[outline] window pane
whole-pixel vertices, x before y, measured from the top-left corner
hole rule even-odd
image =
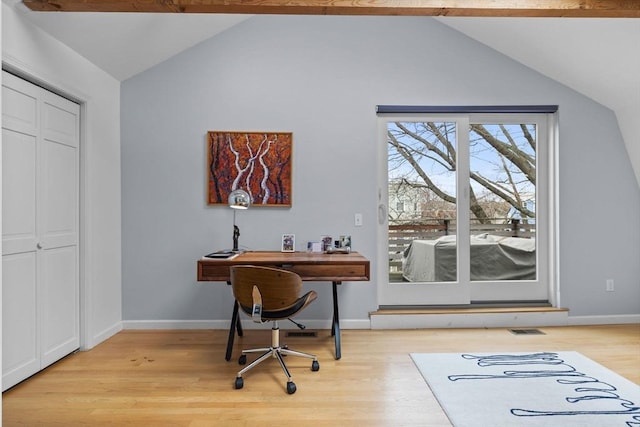
[[[389,282],[414,281],[418,282],[457,281],[457,254],[455,238],[456,210],[456,124],[452,122],[388,122],[387,126],[389,207],[397,207],[389,209]]]
[[[470,258],[471,281],[525,280],[536,280],[535,202],[536,198],[536,125],[518,124],[471,124],[469,137],[470,149]]]

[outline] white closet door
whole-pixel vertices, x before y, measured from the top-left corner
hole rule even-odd
[[[67,100],[3,71],[2,116],[2,183],[3,187],[2,244],[3,276],[2,288],[3,320],[2,361],[3,389],[9,388],[79,347],[79,265],[78,261],[79,163],[78,151],[79,135],[79,106]]]
[[[36,202],[37,141],[39,137],[38,102],[39,89],[3,72],[2,113],[2,251],[3,266],[2,301],[3,306],[2,339],[3,387],[8,387],[40,370],[39,345],[37,322],[36,291],[37,251]]]
[[[44,90],[41,97],[41,113],[42,123],[40,183],[41,192],[38,210],[40,250],[39,288],[41,321],[41,350],[42,356],[41,367],[45,367],[73,351],[79,347],[79,287],[78,244],[78,202],[79,187],[78,182],[79,105]]]

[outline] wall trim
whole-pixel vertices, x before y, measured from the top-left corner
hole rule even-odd
[[[105,329],[92,337],[91,342],[86,343],[87,345],[81,346],[81,350],[84,351],[89,350],[95,346],[95,345],[99,344],[115,335],[119,332],[123,330],[123,326],[122,322],[117,322],[117,323],[108,328]]]
[[[228,330],[230,326],[230,320],[130,320],[122,322],[124,330],[165,329],[207,329]],[[369,319],[340,319],[340,329],[371,329]],[[327,319],[297,319],[295,320],[303,324],[309,329],[331,329],[331,321]],[[267,323],[261,325],[254,323],[250,320],[242,319],[242,325],[244,329],[269,329],[271,324]],[[285,320],[280,323],[281,329],[297,329],[294,324]]]
[[[589,325],[623,324],[633,324],[637,323],[640,324],[640,314],[628,314],[626,315],[608,315],[586,316],[569,316],[568,320],[568,324],[572,326]]]
[[[640,324],[640,314],[588,316],[566,316],[566,312],[559,312],[551,315],[547,314],[542,316],[538,314],[498,315],[477,314],[457,315],[457,319],[449,315],[424,315],[372,316],[371,320],[359,319],[342,319],[340,323],[341,329],[405,329],[428,328],[465,328],[545,326],[572,326],[618,324]],[[100,342],[111,337],[121,330],[202,329],[227,330],[230,325],[230,320],[127,320],[104,331],[95,337],[95,342]],[[309,329],[331,329],[330,320],[322,319],[300,320]],[[269,328],[269,324],[260,325],[243,319],[242,324],[244,329],[260,329]],[[282,329],[296,329],[294,325],[286,321],[281,323]]]

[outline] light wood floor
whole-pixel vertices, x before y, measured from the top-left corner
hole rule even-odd
[[[243,338],[237,339],[232,362],[224,361],[226,330],[123,331],[90,351],[77,353],[68,357],[3,394],[3,426],[37,425],[217,426],[451,426],[409,356],[411,352],[578,351],[636,383],[640,383],[640,324],[607,326],[538,328],[546,335],[514,335],[506,329],[466,329],[386,331],[343,330],[343,358],[337,362],[333,357],[333,341],[328,331],[319,331],[318,338],[300,337],[283,338],[290,348],[315,353],[319,356],[321,369],[312,373],[308,359],[288,357],[287,362],[298,388],[296,394],[288,395],[285,390],[285,379],[276,360],[270,360],[246,375],[244,389],[236,390],[232,387],[238,367],[237,355],[241,347],[262,346],[269,338],[269,331],[247,330]]]

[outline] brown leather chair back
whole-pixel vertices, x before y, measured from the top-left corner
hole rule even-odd
[[[249,314],[254,303],[253,294],[254,285],[259,289],[262,301],[263,316],[272,319],[276,318],[278,312],[282,314],[282,318],[286,318],[300,311],[318,297],[314,290],[302,296],[302,281],[299,275],[290,271],[269,267],[245,265],[239,265],[230,267],[230,279],[232,286],[233,294],[243,311]],[[294,310],[293,314],[290,309]]]

